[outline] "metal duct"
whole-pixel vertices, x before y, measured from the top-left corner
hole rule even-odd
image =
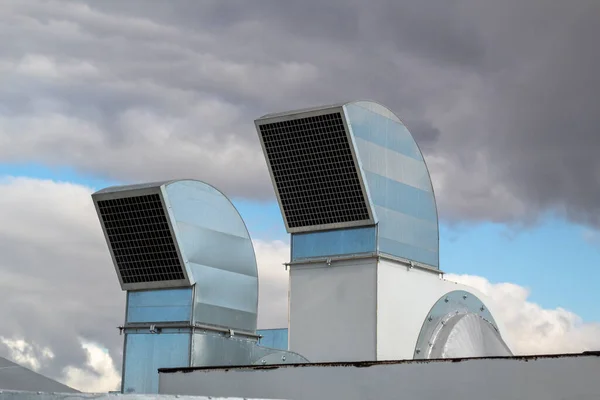
[[[448,293],[437,301],[431,309],[424,322],[418,338],[414,356],[415,359],[458,358],[495,356],[509,356],[513,354],[502,338],[493,317],[483,302],[475,295],[466,291],[460,290]]]

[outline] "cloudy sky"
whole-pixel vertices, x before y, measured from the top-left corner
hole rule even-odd
[[[286,324],[286,275],[280,264],[288,260],[288,243],[252,121],[264,113],[352,99],[372,99],[387,105],[403,119],[422,148],[433,176],[441,218],[441,267],[455,278],[489,293],[509,327],[519,353],[575,351],[600,348],[600,293],[596,290],[600,272],[600,180],[600,74],[600,3],[596,0],[464,0],[276,1],[146,0],[58,1],[2,0],[0,4],[0,278],[3,300],[0,304],[0,354],[85,391],[110,390],[119,385],[122,340],[116,327],[123,323],[124,302],[89,195],[105,185],[175,178],[194,178],[207,181],[235,199],[251,230],[259,259],[261,278],[260,326],[278,327]]]

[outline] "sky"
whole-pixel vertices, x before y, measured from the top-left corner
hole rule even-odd
[[[487,294],[504,320],[517,353],[546,353],[600,349],[600,293],[595,289],[600,276],[600,112],[600,51],[595,41],[600,35],[600,3],[596,0],[435,0],[307,1],[302,2],[183,0],[168,2],[132,0],[74,1],[8,0],[0,2],[0,236],[0,354],[84,391],[105,391],[119,387],[122,341],[117,328],[124,319],[124,301],[89,194],[108,185],[190,177],[208,182],[232,198],[247,223],[255,245],[260,273],[259,325],[264,328],[286,326],[287,292],[284,264],[289,258],[289,244],[252,120],[266,113],[355,99],[372,99],[388,106],[404,121],[423,151],[432,176],[440,215],[440,263],[448,278],[470,284]]]

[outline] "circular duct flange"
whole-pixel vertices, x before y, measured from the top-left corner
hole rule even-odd
[[[483,302],[476,296],[463,290],[451,292],[440,298],[431,309],[422,326],[414,353],[414,359],[464,358],[469,357],[502,356],[513,355],[503,340],[493,317]]]

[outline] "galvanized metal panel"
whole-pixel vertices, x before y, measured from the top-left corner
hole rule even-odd
[[[420,400],[424,399],[469,400],[489,399],[494,400],[560,400],[564,399],[597,400],[600,393],[600,380],[597,375],[600,370],[600,355],[567,355],[563,356],[520,357],[493,359],[468,359],[448,361],[403,361],[384,363],[355,363],[243,368],[227,368],[211,370],[160,372],[160,392],[166,394],[279,398],[288,398],[296,400],[319,400],[342,399],[346,400],[393,399]]]
[[[163,368],[167,366],[176,367],[183,367],[190,366],[190,333],[171,333],[165,329],[161,334],[138,333],[126,335],[124,372],[123,370],[123,393],[158,393],[158,368]]]
[[[209,230],[248,239],[249,235],[243,220],[231,202],[220,192],[215,188],[202,182],[190,180],[182,180],[180,181],[172,181],[165,187],[168,197],[168,201],[175,221],[193,226],[202,227]]]
[[[165,200],[173,220],[177,239],[184,255],[186,264],[195,282],[194,323],[217,325],[250,332],[255,332],[258,301],[258,273],[253,246],[244,222],[230,200],[214,188],[202,182],[188,180],[173,182],[164,187]]]
[[[288,334],[289,332],[287,328],[281,328],[277,329],[261,329],[257,330],[257,334],[262,336],[259,340],[258,344],[265,347],[276,349],[287,350],[288,348]]]
[[[192,361],[192,366],[204,366],[247,365],[252,364],[252,355],[253,347],[255,347],[256,341],[242,338],[228,337],[221,335],[207,333],[205,334],[194,334],[193,338]]]
[[[253,277],[257,277],[257,270],[255,266],[253,245],[249,237],[243,238],[239,236],[223,233],[199,226],[195,226],[179,221],[177,225],[180,236],[180,244],[185,250],[186,261],[193,264],[206,265],[235,273]]]
[[[380,112],[374,112],[366,107],[362,106],[357,103],[349,103],[344,106],[352,127],[353,134],[356,138],[360,138],[389,149],[417,160],[422,161],[423,157],[416,142],[408,130],[400,121],[397,117],[393,118],[384,115]],[[364,105],[368,102],[360,102]]]
[[[376,242],[377,228],[374,226],[370,227],[346,229],[308,233],[302,233],[292,234],[292,259],[294,261],[303,259],[352,254],[357,254],[374,253],[376,250]]]
[[[437,209],[433,189],[428,170],[418,146],[406,128],[393,113],[377,103],[355,102],[344,106],[347,119],[355,143],[363,174],[365,178],[370,198],[373,203],[379,226],[378,233],[378,252],[409,260],[439,268],[439,256],[438,251],[439,241]]]
[[[126,322],[131,323],[154,322],[176,322],[191,321],[192,313],[192,287],[188,288],[183,288],[141,291],[128,291],[127,310]]]
[[[295,353],[256,345],[256,341],[252,339],[236,336],[231,337],[226,335],[206,332],[199,334],[193,334],[192,366],[228,366],[261,364],[259,365],[275,364],[308,363],[307,359],[300,355]]]
[[[361,165],[365,170],[378,175],[387,177],[393,181],[401,182],[407,185],[430,193],[432,189],[428,172],[424,162],[366,140],[361,138],[355,138],[355,142],[360,151]]]

